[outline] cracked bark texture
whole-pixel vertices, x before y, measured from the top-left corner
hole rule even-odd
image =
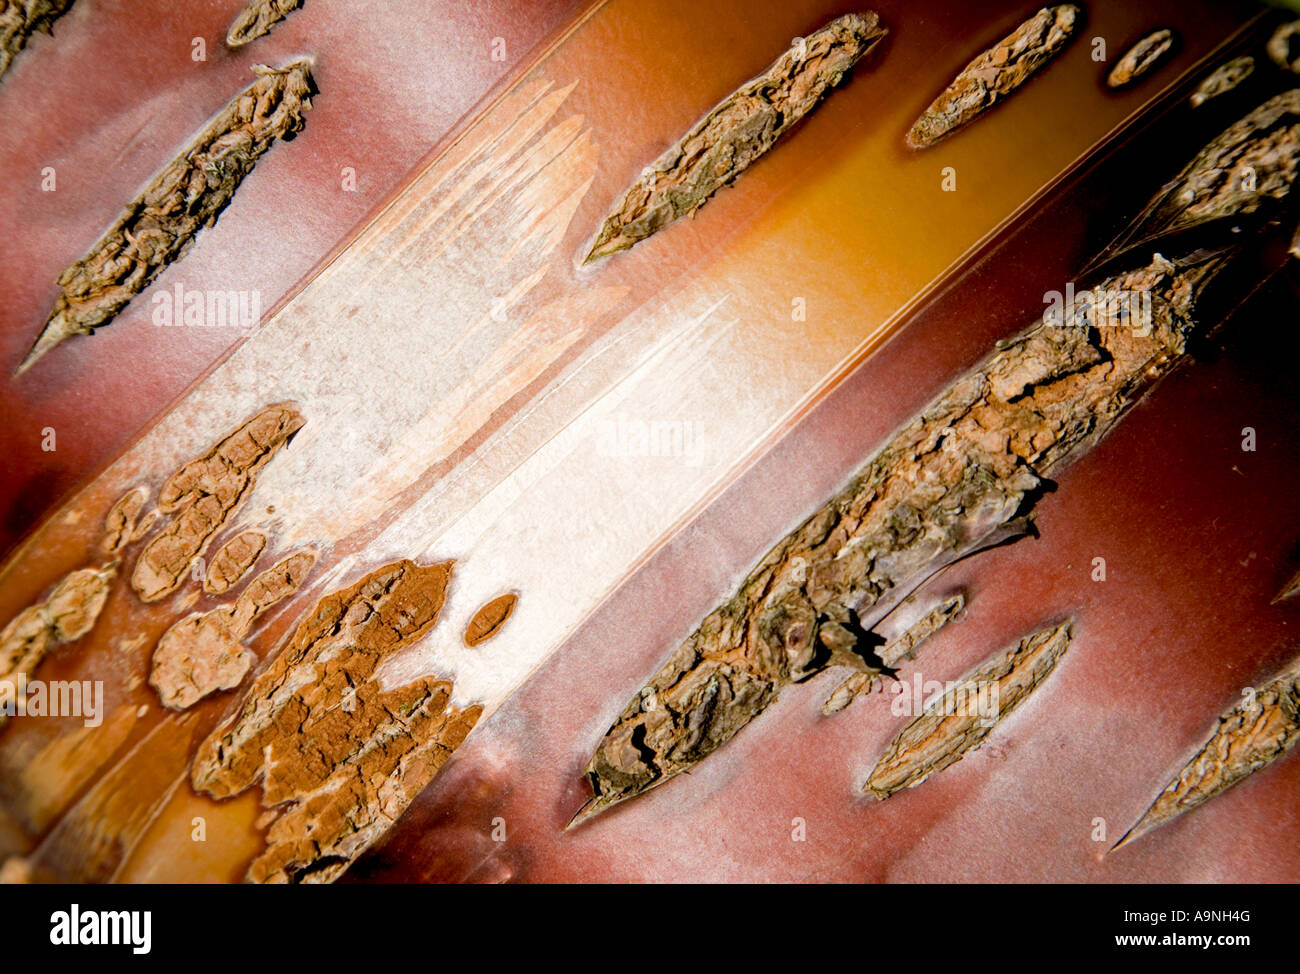
[[[1222,715],[1211,737],[1153,803],[1143,817],[1116,845],[1116,849],[1202,805],[1288,753],[1300,738],[1300,662],[1294,664],[1252,697],[1246,698]]]
[[[302,59],[282,69],[254,66],[255,82],[233,99],[175,160],[160,172],[83,258],[63,271],[57,281],[62,290],[33,348],[17,371],[20,375],[61,342],[73,336],[91,334],[96,327],[107,324],[173,262],[185,255],[200,230],[215,223],[243,180],[277,139],[290,137],[302,128],[313,88],[309,62]]]
[[[956,384],[884,446],[848,485],[768,553],[731,598],[707,616],[622,712],[585,768],[594,793],[571,825],[687,771],[731,738],[772,702],[784,686],[804,680],[832,664],[872,671],[866,655],[845,650],[842,638],[823,639],[822,628],[855,620],[856,631],[867,631],[929,577],[957,559],[1005,538],[1032,505],[1046,475],[1104,435],[1152,383],[1182,361],[1199,293],[1233,255],[1227,247],[1171,261],[1156,253],[1146,265],[1111,275],[1077,295],[1071,315],[1048,315]],[[1273,98],[1215,140],[1139,220],[1156,235],[1182,222],[1187,211],[1210,206],[1222,215],[1248,213],[1290,191],[1300,150],[1300,129],[1278,125],[1285,107],[1296,104],[1300,90]],[[1219,168],[1226,158],[1254,160],[1256,179],[1246,188],[1224,193]],[[1150,321],[1132,317],[1133,295],[1150,297]]]
[[[204,582],[204,589],[208,594],[217,595],[222,594],[238,583],[251,568],[262,552],[266,543],[266,535],[259,531],[252,530],[241,533],[224,544],[212,557]]]
[[[249,0],[229,27],[225,43],[232,48],[241,47],[269,33],[273,27],[303,5],[304,0]]]
[[[115,563],[98,568],[87,568],[73,571],[58,582],[46,598],[22,611],[0,633],[0,681],[13,682],[20,675],[30,676],[43,659],[55,646],[76,640],[91,630],[103,609],[118,568]],[[0,728],[7,722],[7,716],[0,712]]]
[[[492,600],[480,608],[471,619],[464,634],[464,641],[467,646],[474,647],[494,637],[501,629],[512,613],[519,597],[513,593],[508,593]]]
[[[75,0],[0,0],[0,78],[6,72],[16,55],[21,52],[33,34],[37,32],[51,34],[53,23],[71,7]]]
[[[1032,634],[960,680],[897,735],[870,774],[862,789],[881,800],[904,788],[916,787],[929,777],[959,761],[968,752],[977,748],[998,723],[1030,696],[1055,667],[1072,640],[1071,623],[1067,622]],[[996,687],[997,715],[985,715],[969,704],[984,692],[989,700]]]
[[[315,551],[303,551],[291,555],[255,578],[232,604],[199,614],[194,614],[174,624],[160,638],[154,653],[149,681],[166,707],[175,710],[184,710],[211,693],[236,687],[248,672],[255,657],[242,643],[258,618],[279,602],[296,592],[312,569],[316,559]]]
[[[611,210],[586,258],[587,262],[630,248],[684,215],[693,215],[716,191],[732,182],[816,106],[886,32],[873,12],[843,15],[819,30],[799,40],[766,71],[729,95],[643,172]]]
[[[1189,100],[1192,107],[1196,108],[1213,98],[1232,90],[1252,74],[1255,68],[1255,61],[1253,57],[1245,55],[1227,62],[1214,71],[1199,83]]]
[[[397,688],[385,689],[376,677],[382,663],[421,638],[436,624],[451,576],[451,563],[422,566],[404,560],[374,571],[349,588],[328,595],[310,612],[268,669],[254,682],[233,724],[210,735],[196,752],[190,776],[195,789],[223,799],[260,783],[263,806],[280,812],[266,833],[267,847],[249,867],[248,878],[255,882],[330,882],[387,830],[465,738],[482,712],[476,705],[460,711],[450,706],[450,683],[427,676]]]
[[[254,488],[258,473],[306,422],[291,405],[271,405],[226,436],[206,454],[186,464],[163,484],[157,502],[157,509],[173,519],[143,548],[132,571],[131,584],[136,594],[147,603],[166,597],[181,585],[196,558],[201,555]]]
[[[1064,49],[1082,20],[1082,11],[1074,5],[1065,4],[1042,9],[1008,36],[970,62],[914,123],[906,138],[907,144],[915,150],[933,145],[975,119],[1018,88]]]
[[[906,659],[914,659],[916,651],[923,642],[950,622],[966,608],[965,593],[959,593],[942,601],[895,639],[888,642],[874,654],[879,658],[879,670],[856,673],[844,681],[828,698],[822,708],[823,715],[829,716],[844,710],[859,696],[871,692],[879,682],[881,673],[892,673],[895,665]]]
[[[1152,70],[1172,51],[1175,41],[1174,33],[1168,29],[1162,29],[1153,32],[1139,40],[1126,51],[1116,63],[1107,77],[1107,85],[1112,88],[1122,88],[1134,84]]]

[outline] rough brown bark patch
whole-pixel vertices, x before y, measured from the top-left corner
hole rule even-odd
[[[1253,57],[1246,55],[1231,60],[1222,65],[1201,81],[1189,99],[1191,106],[1196,108],[1213,98],[1232,90],[1253,73],[1256,64]]]
[[[196,557],[200,556],[253,489],[259,472],[305,422],[298,410],[283,404],[268,407],[226,436],[206,454],[186,464],[165,482],[158,496],[158,509],[173,519],[143,547],[131,575],[132,588],[144,602],[153,602],[178,589]]]
[[[213,595],[223,594],[240,581],[256,561],[265,547],[267,538],[261,531],[251,530],[241,533],[224,544],[212,557],[204,582],[204,591]]]
[[[1175,38],[1174,33],[1168,29],[1162,29],[1150,33],[1133,44],[1116,63],[1107,77],[1107,85],[1112,88],[1120,88],[1132,85],[1143,77],[1161,62],[1173,49]]]
[[[163,704],[172,710],[183,710],[213,692],[232,688],[240,683],[252,664],[253,654],[242,644],[257,618],[298,589],[316,562],[315,551],[302,551],[289,556],[251,581],[235,602],[201,614],[194,614],[176,623],[163,634],[154,652],[149,683],[156,689]]]
[[[269,33],[276,24],[303,5],[304,0],[250,0],[231,24],[226,37],[226,45],[235,48],[240,47]]]
[[[1051,672],[1068,647],[1072,634],[1069,622],[1033,634],[961,679],[897,735],[869,775],[863,790],[882,800],[899,790],[921,784],[925,779],[959,761],[969,751],[976,748],[1000,721],[1026,699]],[[991,700],[997,709],[995,713],[984,712],[983,703]]]
[[[482,711],[476,706],[459,711],[450,706],[450,683],[427,677],[394,689],[383,689],[375,675],[382,662],[424,636],[437,621],[451,575],[451,563],[428,566],[402,561],[374,571],[349,588],[328,595],[310,612],[269,668],[255,682],[232,726],[214,732],[197,750],[191,774],[194,787],[221,799],[261,782],[263,805],[281,811],[267,832],[267,849],[251,865],[247,877],[256,882],[329,882],[337,877],[394,822],[470,731]]]
[[[309,62],[301,60],[279,70],[260,65],[253,67],[257,80],[229,103],[173,162],[160,172],[83,258],[64,270],[57,280],[62,290],[34,346],[18,370],[19,375],[68,337],[91,334],[97,326],[107,324],[172,262],[182,257],[203,228],[212,225],[260,158],[277,139],[290,137],[302,128],[313,88]]]
[[[766,71],[729,95],[643,172],[619,200],[603,224],[586,259],[590,261],[629,248],[683,216],[694,214],[716,191],[731,182],[773,146],[791,127],[812,111],[823,98],[886,32],[874,12],[843,15],[795,44]]]
[[[148,490],[143,487],[136,487],[126,493],[113,504],[105,518],[104,531],[101,546],[107,553],[114,553],[118,551],[132,540],[136,532],[139,515],[148,496]]]
[[[492,600],[480,608],[471,619],[464,634],[464,641],[467,646],[474,647],[495,636],[500,630],[511,615],[519,597],[513,593],[507,593]]]
[[[1013,32],[970,62],[914,123],[907,136],[907,145],[919,149],[931,146],[970,122],[1017,89],[1058,54],[1068,43],[1082,19],[1081,9],[1068,3],[1042,9]]]
[[[1291,89],[1269,99],[1216,137],[1154,198],[1113,248],[1136,246],[1161,236],[1167,236],[1216,221],[1256,213],[1269,207],[1289,194],[1300,166],[1300,89]]]
[[[1135,826],[1116,844],[1117,848],[1203,804],[1270,764],[1290,751],[1300,739],[1300,664],[1293,665],[1262,689],[1247,697],[1220,717],[1217,726],[1207,742],[1170,783]]]
[[[118,566],[114,563],[97,569],[87,568],[73,571],[58,582],[46,599],[21,611],[0,633],[0,681],[14,682],[20,674],[29,676],[50,650],[60,643],[70,642],[86,634],[94,625],[105,603]],[[8,716],[0,711],[0,726],[7,722]]]

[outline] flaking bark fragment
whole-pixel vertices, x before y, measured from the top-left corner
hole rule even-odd
[[[224,544],[212,557],[204,581],[204,590],[210,595],[221,595],[238,583],[251,568],[264,549],[267,540],[265,534],[254,529],[241,533]]]
[[[159,600],[179,588],[195,559],[201,555],[253,489],[258,473],[305,423],[300,413],[289,405],[270,406],[226,436],[206,454],[186,464],[165,482],[158,496],[158,509],[173,518],[142,550],[132,572],[131,585],[145,603]]]
[[[274,26],[303,5],[304,0],[250,0],[229,27],[225,43],[232,48],[241,47],[269,33]]]
[[[1107,76],[1107,85],[1115,89],[1129,86],[1137,82],[1155,67],[1172,51],[1175,41],[1175,35],[1171,29],[1160,29],[1147,35],[1132,45],[1120,58]]]
[[[471,730],[482,710],[476,705],[460,711],[450,706],[451,684],[428,676],[394,689],[384,689],[375,675],[383,662],[423,637],[438,620],[451,574],[451,563],[422,566],[404,560],[374,571],[349,588],[328,595],[309,612],[268,669],[254,682],[233,725],[216,731],[197,749],[190,776],[195,789],[225,799],[260,782],[263,806],[281,811],[267,832],[267,848],[249,867],[248,878],[255,882],[330,882],[388,829]]]
[[[1053,468],[1081,454],[1109,431],[1148,388],[1183,359],[1198,297],[1234,253],[1228,245],[1170,260],[1156,252],[1146,264],[1095,280],[1065,317],[1049,312],[1027,332],[1008,342],[889,441],[846,487],[771,550],[730,599],[711,613],[632,700],[604,737],[585,769],[594,794],[571,825],[687,771],[735,735],[776,698],[782,687],[807,679],[829,665],[849,665],[868,673],[872,663],[822,639],[821,627],[854,619],[857,630],[866,632],[937,570],[1014,532]],[[1210,207],[1221,215],[1235,216],[1287,195],[1296,176],[1300,129],[1275,124],[1300,98],[1300,89],[1272,99],[1222,135],[1185,170],[1187,192],[1172,198],[1164,192],[1141,218],[1162,227],[1179,223],[1187,209]],[[1223,194],[1211,166],[1223,145],[1255,163],[1255,182]]]
[[[136,487],[126,493],[113,504],[105,518],[104,533],[101,543],[102,549],[108,553],[115,553],[132,541],[136,531],[139,515],[148,496],[148,488]]]
[[[847,708],[858,696],[872,692],[879,681],[881,674],[891,672],[897,663],[915,658],[915,652],[924,641],[944,627],[965,610],[966,602],[965,593],[957,593],[941,602],[894,640],[888,642],[875,653],[880,662],[880,670],[856,673],[843,682],[828,698],[822,708],[823,715],[829,716]]]
[[[1170,783],[1135,826],[1115,845],[1116,849],[1202,805],[1288,753],[1300,738],[1300,663],[1295,663],[1261,690],[1243,700],[1220,717],[1217,726],[1207,742]]]
[[[886,32],[873,12],[843,15],[795,44],[766,71],[729,95],[643,172],[611,210],[586,258],[588,262],[629,248],[683,216],[694,214],[714,193],[738,177],[820,102]]]
[[[463,638],[466,645],[472,647],[479,645],[497,634],[511,615],[519,597],[513,593],[507,593],[488,602],[477,611],[468,624]]]
[[[256,620],[276,604],[296,592],[312,569],[316,559],[315,551],[304,551],[293,554],[254,578],[234,602],[200,614],[193,614],[170,627],[160,638],[153,655],[149,681],[166,707],[175,710],[184,710],[211,693],[236,687],[248,672],[254,658],[243,642]]]
[[[51,34],[53,23],[71,7],[74,0],[0,0],[0,77],[2,77],[16,56],[26,45],[33,34],[37,32]]]
[[[904,788],[916,787],[929,777],[959,761],[968,751],[976,749],[993,728],[1031,694],[1054,669],[1072,639],[1070,621],[1031,635],[961,679],[939,699],[932,702],[896,736],[867,779],[862,789],[881,800]],[[990,701],[996,706],[993,713],[986,712],[984,703]]]
[[[1255,59],[1248,54],[1231,60],[1222,65],[1201,81],[1189,99],[1191,106],[1196,108],[1213,98],[1232,90],[1252,74],[1255,68]]]
[[[1005,38],[970,62],[914,123],[906,138],[907,144],[915,150],[932,146],[979,116],[1018,88],[1063,50],[1082,21],[1082,12],[1078,6],[1063,4],[1042,9]]]
[[[185,254],[201,229],[213,224],[234,195],[239,185],[276,140],[290,137],[302,128],[313,90],[309,61],[299,60],[282,69],[254,66],[255,82],[233,99],[175,160],[160,172],[83,258],[63,271],[57,281],[62,291],[37,341],[15,374],[21,374],[61,342],[73,336],[91,334],[96,327],[107,324],[173,262]]]
[[[1266,51],[1271,60],[1279,67],[1292,73],[1300,74],[1300,19],[1279,26],[1267,42]]]
[[[83,636],[91,630],[103,609],[117,571],[116,562],[99,568],[87,568],[73,571],[58,582],[45,599],[23,610],[0,633],[0,682],[15,683],[20,675],[29,677],[48,653],[59,644],[71,642]],[[0,728],[7,722],[7,716],[0,711]]]

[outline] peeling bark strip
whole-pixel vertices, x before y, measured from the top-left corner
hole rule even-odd
[[[891,673],[895,665],[905,659],[914,659],[916,650],[925,640],[944,627],[966,608],[966,599],[964,593],[958,593],[942,602],[898,637],[888,643],[877,652],[881,667],[878,672],[866,672],[856,673],[843,682],[828,698],[822,708],[823,715],[829,716],[844,710],[859,696],[872,691],[879,680],[881,673]]]
[[[267,538],[261,531],[250,530],[242,533],[224,544],[212,558],[204,582],[204,590],[213,596],[222,594],[238,583],[251,568],[264,549]]]
[[[256,577],[234,603],[200,614],[194,614],[176,623],[162,635],[154,652],[149,682],[157,691],[163,704],[172,710],[184,710],[212,692],[233,688],[241,682],[253,663],[253,655],[242,643],[257,619],[276,604],[298,590],[316,561],[315,551],[303,551],[290,556]]]
[[[1300,74],[1300,19],[1278,27],[1267,43],[1266,51],[1270,58],[1280,67],[1293,73]]]
[[[49,651],[59,644],[76,640],[90,631],[102,610],[117,571],[116,563],[97,569],[89,568],[73,571],[58,582],[46,599],[20,612],[0,633],[0,681],[13,682],[21,675],[30,676]],[[7,715],[0,711],[0,728],[7,722]]]
[[[85,257],[65,270],[56,281],[63,290],[48,318],[41,335],[16,373],[21,374],[58,344],[75,335],[87,335],[109,322],[170,264],[184,255],[202,228],[212,225],[260,158],[278,138],[289,138],[302,128],[313,89],[309,62],[303,59],[282,69],[254,66],[257,80],[229,103],[180,156],[171,162],[128,207]]]
[[[1217,68],[1201,82],[1189,100],[1192,107],[1196,108],[1213,98],[1232,90],[1253,73],[1256,64],[1253,57],[1246,55],[1234,59]]]
[[[0,78],[4,75],[14,58],[26,45],[31,36],[37,32],[50,34],[53,23],[71,7],[74,0],[0,0]]]
[[[870,672],[874,666],[863,652],[846,651],[843,629],[863,635],[924,580],[954,560],[1006,537],[1033,503],[1044,476],[1066,459],[1079,455],[1114,425],[1150,384],[1181,361],[1199,293],[1232,256],[1225,248],[1171,261],[1156,253],[1148,264],[1105,278],[1076,300],[1074,314],[1057,320],[1050,314],[959,382],[889,442],[845,488],[769,552],[732,598],[711,613],[631,702],[600,743],[586,770],[595,794],[571,825],[684,772],[731,738],[772,702],[783,686],[804,680],[832,664]],[[1290,191],[1300,157],[1300,127],[1277,129],[1283,106],[1298,102],[1300,89],[1272,99],[1214,141],[1182,175],[1181,207],[1149,209],[1140,220],[1158,233],[1208,204],[1222,214],[1248,213]],[[1227,157],[1254,160],[1256,180],[1220,199],[1220,167]],[[1150,295],[1150,321],[1133,319],[1124,303],[1095,298],[1113,294]]]
[[[718,190],[733,181],[811,111],[877,41],[887,33],[874,12],[843,15],[797,43],[761,75],[746,83],[718,104],[676,144],[650,165],[625,193],[604,222],[586,262],[627,249],[685,215],[692,215]]]
[[[153,602],[177,590],[188,572],[194,559],[203,553],[254,487],[258,473],[306,422],[297,410],[284,404],[268,407],[228,435],[206,454],[188,463],[165,482],[158,497],[158,510],[174,516],[171,522],[143,548],[133,570],[130,584],[144,602]]]
[[[451,575],[451,563],[422,566],[403,560],[371,573],[349,588],[326,596],[306,617],[284,649],[251,688],[232,727],[214,732],[197,750],[191,776],[195,789],[225,799],[261,782],[263,806],[283,809],[267,833],[267,849],[251,865],[247,876],[255,882],[330,882],[388,829],[463,740],[482,712],[476,705],[459,712],[449,705],[451,684],[428,676],[392,690],[383,689],[374,674],[385,660],[423,637],[437,621]]]
[[[1173,49],[1175,37],[1170,29],[1161,29],[1150,34],[1136,42],[1116,63],[1107,77],[1107,85],[1112,88],[1119,88],[1131,85],[1142,78],[1166,57]]]
[[[1051,673],[1072,639],[1071,622],[1067,622],[1031,635],[963,678],[900,732],[870,774],[863,790],[882,800],[904,788],[915,787],[932,775],[955,763],[972,750]],[[996,705],[996,714],[984,714],[972,702],[990,700]]]
[[[1300,662],[1294,664],[1251,698],[1246,698],[1222,715],[1212,736],[1155,801],[1141,819],[1116,845],[1116,849],[1210,800],[1286,754],[1300,739]]]
[[[104,533],[101,546],[105,552],[112,553],[117,552],[132,540],[136,530],[138,517],[148,496],[148,488],[136,487],[124,494],[110,509],[105,518]]]
[[[490,601],[479,609],[468,624],[464,637],[465,644],[470,647],[476,646],[495,636],[500,630],[511,615],[519,597],[511,592]]]
[[[305,0],[250,0],[229,27],[226,39],[227,46],[234,48],[241,47],[269,33],[274,26],[290,14],[301,7]]]
[[[916,121],[906,137],[907,145],[916,149],[932,146],[976,118],[1018,88],[1065,47],[1081,20],[1081,9],[1073,5],[1065,4],[1042,9],[1008,36],[970,62]]]

